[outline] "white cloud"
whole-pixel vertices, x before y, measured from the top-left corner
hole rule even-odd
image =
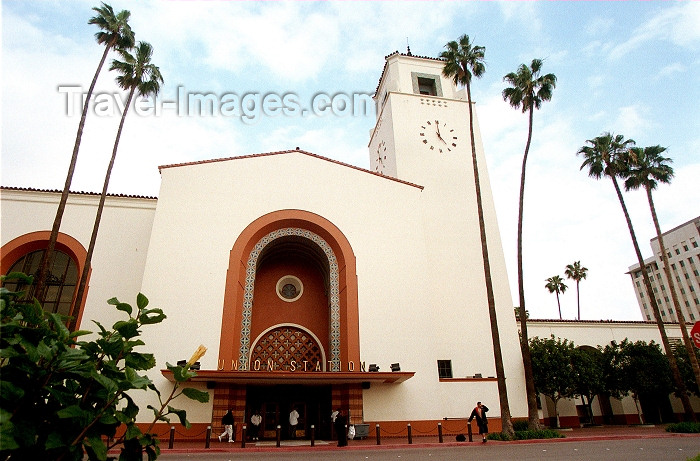
[[[623,134],[627,137],[634,138],[635,134],[641,133],[651,127],[651,124],[647,117],[649,111],[645,106],[639,105],[633,105],[619,108],[617,117],[612,124],[615,128],[616,134]]]
[[[542,29],[542,21],[539,15],[539,11],[536,2],[525,2],[499,1],[497,3],[503,16],[506,21],[518,22],[519,26],[529,31],[528,33],[539,33]]]
[[[656,15],[636,28],[627,40],[613,47],[610,53],[610,59],[618,59],[643,45],[645,43],[657,39],[669,41],[675,45],[697,49],[700,45],[700,3],[692,1],[690,2],[680,2]]]
[[[584,27],[585,32],[592,36],[596,37],[608,34],[614,26],[614,20],[609,17],[595,17],[587,23]]]
[[[678,62],[677,62],[670,65],[663,67],[658,73],[654,79],[661,79],[672,75],[676,73],[681,73],[686,70],[686,66]]]

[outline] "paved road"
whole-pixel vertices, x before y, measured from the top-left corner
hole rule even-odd
[[[276,452],[272,451],[243,453],[239,452],[223,453],[164,453],[158,458],[166,461],[190,461],[194,460],[215,461],[258,461],[262,460],[297,461],[333,461],[337,460],[366,461],[424,461],[428,460],[443,461],[474,459],[481,461],[543,461],[547,460],[614,461],[685,461],[700,454],[700,437],[679,437],[675,438],[652,438],[628,440],[578,441],[514,444],[501,444],[489,443],[485,445],[458,447],[429,447],[319,450]]]

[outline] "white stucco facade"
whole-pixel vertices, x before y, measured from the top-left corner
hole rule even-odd
[[[201,427],[218,422],[225,409],[232,408],[239,421],[261,406],[277,419],[287,405],[307,405],[309,419],[338,405],[351,410],[351,423],[374,422],[401,424],[412,421],[432,422],[468,415],[477,399],[491,407],[490,417],[498,421],[500,409],[477,209],[469,125],[469,107],[463,92],[441,75],[442,61],[396,53],[388,56],[377,90],[378,120],[368,142],[371,169],[365,170],[301,150],[295,150],[162,166],[159,197],[155,198],[109,196],[101,224],[81,326],[90,330],[92,319],[110,327],[120,314],[105,304],[113,296],[131,303],[140,291],[167,314],[165,322],[143,328],[142,338],[158,363],[148,374],[162,393],[171,387],[165,364],[188,358],[201,343],[209,350],[201,360],[201,378],[190,384],[211,393],[207,405],[179,398],[175,406],[186,409],[190,421]],[[475,107],[474,112],[475,144],[499,334],[511,416],[527,417],[523,368],[513,305]],[[2,188],[2,250],[17,252],[38,232],[44,235],[50,230],[60,193]],[[312,338],[307,342],[317,357],[332,358],[316,371],[301,372],[288,368],[253,369],[254,354],[267,335],[285,329]],[[626,338],[648,340],[657,338],[647,324],[532,322],[530,336],[558,336],[582,345],[601,345]],[[64,239],[79,250],[87,248],[99,196],[71,193],[61,228]],[[296,277],[307,287],[299,299],[317,299],[310,304],[286,302],[279,292],[268,294],[280,274]],[[150,394],[133,395],[140,407],[157,403]],[[449,363],[449,376],[439,376],[438,361]],[[360,364],[378,364],[382,373],[367,372]],[[390,364],[400,364],[400,373],[390,372]],[[628,402],[622,401],[621,410],[629,411]],[[3,268],[13,264],[3,256]]]

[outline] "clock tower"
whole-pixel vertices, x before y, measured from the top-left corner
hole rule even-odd
[[[406,55],[397,52],[388,56],[374,96],[377,108],[377,122],[369,137],[370,170],[386,176],[421,186],[420,200],[414,205],[418,213],[406,217],[406,227],[419,230],[424,239],[423,245],[414,246],[425,252],[424,286],[429,300],[424,307],[432,320],[434,330],[460,337],[468,356],[464,361],[463,367],[494,366],[494,352],[488,339],[491,326],[486,286],[469,128],[469,104],[464,90],[458,90],[452,79],[442,76],[444,61],[436,58],[412,56],[409,51]],[[490,268],[500,341],[512,411],[515,415],[526,414],[525,400],[518,398],[524,391],[524,375],[510,288],[479,127],[474,109],[474,136]],[[381,198],[381,204],[400,203],[398,197],[386,196]],[[457,332],[465,324],[470,332],[478,332],[475,337]],[[476,337],[483,339],[476,348],[471,347]],[[495,376],[495,371],[489,371],[487,376]],[[394,240],[402,235],[391,235]],[[496,387],[495,379],[489,383]]]

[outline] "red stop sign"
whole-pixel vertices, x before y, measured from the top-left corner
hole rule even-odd
[[[696,347],[700,348],[700,321],[696,321],[691,331],[691,336],[696,346]]]

